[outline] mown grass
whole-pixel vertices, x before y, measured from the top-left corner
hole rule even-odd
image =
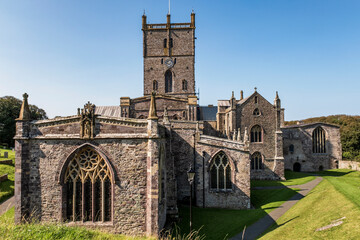
[[[4,149],[0,149],[0,155],[1,153],[0,161],[2,160],[6,160],[6,159],[2,157],[4,156],[4,152],[8,152],[9,159],[13,160],[13,165],[8,165],[0,164],[0,176],[6,174],[8,174],[8,180],[0,183],[0,203],[4,202],[6,200],[12,196],[14,195],[14,173],[15,169],[14,165],[15,161],[15,152],[8,150]]]
[[[330,171],[319,172],[325,179],[316,187],[304,198],[282,216],[278,220],[260,239],[326,239],[359,239],[360,233],[360,229],[358,226],[360,222],[360,191],[359,187],[360,177],[360,173],[347,170],[334,170]],[[333,221],[343,217],[347,217],[343,220],[343,224],[323,231],[315,231],[320,228],[329,225]]]
[[[97,230],[90,230],[85,228],[79,227],[70,227],[63,224],[42,224],[34,224],[36,223],[16,225],[14,223],[14,208],[12,208],[0,217],[0,238],[3,239],[15,240],[22,239],[26,240],[31,239],[61,239],[65,240],[82,239],[107,240],[113,239],[118,240],[125,240],[132,239],[136,240],[147,239],[154,239],[156,238],[135,237],[131,237],[122,235],[105,233],[101,232]]]
[[[317,177],[308,174],[306,173],[298,172],[294,172],[289,170],[285,170],[285,176],[286,180],[284,181],[278,180],[280,181],[264,180],[251,180],[251,187],[270,186],[284,186],[299,185],[304,184],[311,181],[315,179]]]
[[[193,207],[193,229],[199,230],[199,235],[205,235],[207,239],[226,239],[242,232],[245,226],[249,226],[264,216],[271,211],[278,207],[297,192],[297,190],[287,188],[282,189],[266,190],[253,190],[251,193],[251,200],[255,209],[247,210],[236,210],[212,208],[203,208]],[[179,225],[181,232],[185,234],[189,232],[189,206],[180,206],[180,221]]]

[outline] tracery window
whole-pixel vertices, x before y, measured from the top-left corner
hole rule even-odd
[[[252,154],[251,159],[251,170],[259,170],[263,169],[262,158],[261,154],[258,152],[256,152]]]
[[[186,80],[183,80],[182,83],[182,89],[183,91],[187,91],[188,87],[187,85],[188,85]]]
[[[326,153],[326,139],[325,132],[321,127],[317,127],[313,132],[312,136],[313,146],[313,153]]]
[[[253,115],[258,116],[260,115],[260,112],[258,108],[257,108],[253,111]]]
[[[252,127],[251,132],[251,142],[262,142],[262,128],[258,125],[254,125],[256,126]]]
[[[106,162],[96,151],[89,147],[84,147],[72,158],[67,167],[64,180],[66,195],[66,220],[71,221],[83,221],[102,222],[111,221],[112,217],[112,200],[112,174]]]
[[[153,82],[153,90],[156,91],[158,90],[158,83],[155,79]]]
[[[167,72],[166,70],[165,77],[165,93],[170,92],[172,92],[172,73],[169,69]]]
[[[210,181],[211,189],[216,190],[230,190],[232,189],[231,176],[231,169],[228,157],[226,155],[224,152],[218,152],[220,153],[216,154],[211,163],[210,170]]]

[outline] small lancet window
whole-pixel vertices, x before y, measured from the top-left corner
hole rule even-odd
[[[230,190],[232,189],[231,176],[231,169],[228,157],[226,155],[224,152],[218,152],[220,153],[216,154],[211,163],[210,170],[210,183],[211,189],[216,190]]]
[[[173,46],[173,40],[174,39],[170,38],[169,45],[170,48],[174,47]]]
[[[254,99],[255,100],[255,104],[259,103],[258,102],[258,97],[256,95]]]
[[[289,147],[289,151],[292,155],[294,152],[294,146],[292,143]]]
[[[325,132],[321,127],[317,127],[313,132],[312,136],[313,146],[313,153],[326,153],[326,139]]]
[[[186,80],[183,80],[182,83],[182,89],[183,91],[187,91],[188,87],[188,84]]]
[[[70,161],[65,172],[64,183],[64,188],[66,196],[66,221],[81,221],[102,222],[111,221],[112,217],[112,180],[112,174],[107,163],[96,151],[89,147],[83,147]]]
[[[253,112],[254,117],[255,116],[259,116],[260,114],[260,112],[258,108],[256,108]]]
[[[156,91],[158,90],[158,83],[155,79],[153,82],[153,90]]]
[[[263,169],[262,158],[261,154],[258,152],[254,152],[256,153],[252,154],[251,159],[251,170],[259,170]]]
[[[258,125],[254,125],[256,126],[252,127],[251,132],[251,142],[262,142],[262,128]]]
[[[166,37],[163,41],[163,47],[166,48],[167,48],[167,41]]]
[[[165,93],[172,92],[172,73],[169,69],[167,72],[166,70],[165,77]]]

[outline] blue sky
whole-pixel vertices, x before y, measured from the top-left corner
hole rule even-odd
[[[171,0],[172,22],[189,22],[192,8],[196,14],[196,85],[200,92],[200,105],[215,104],[218,99],[229,99],[233,90],[238,99],[240,90],[244,90],[245,96],[251,95],[255,88],[272,103],[277,90],[285,110],[285,120],[291,120],[335,114],[359,115],[360,63],[360,1],[356,0],[230,0],[223,1]],[[97,105],[118,105],[120,96],[140,97],[143,93],[143,73],[141,17],[145,9],[149,23],[165,23],[169,0],[109,0],[105,1],[73,0],[52,1],[48,0],[0,0],[0,96],[10,95],[20,98],[25,91],[30,95],[29,102],[45,109],[50,117],[72,115],[89,100]]]

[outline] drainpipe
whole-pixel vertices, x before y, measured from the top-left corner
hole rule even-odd
[[[203,208],[205,208],[205,156],[206,152],[204,150],[203,152],[202,158],[203,162]]]

